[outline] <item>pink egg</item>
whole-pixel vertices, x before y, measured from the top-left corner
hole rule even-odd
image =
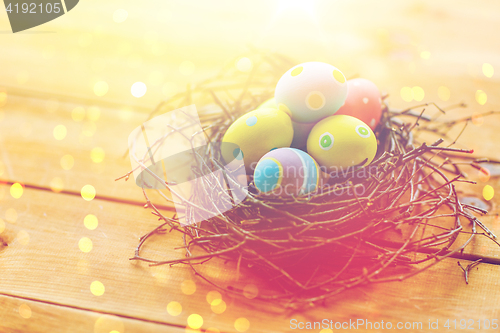
[[[366,79],[361,78],[358,78],[347,81],[348,88],[348,92],[346,100],[344,104],[334,115],[349,115],[357,118],[368,124],[371,129],[374,129],[378,124],[380,120],[382,112],[382,104],[380,92],[376,85],[372,82]]]

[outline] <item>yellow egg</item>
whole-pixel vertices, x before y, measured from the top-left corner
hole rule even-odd
[[[285,147],[289,147],[293,138],[293,129],[290,117],[284,112],[277,109],[269,108],[259,108],[259,109],[246,113],[235,121],[228,129],[223,137],[222,142],[235,144],[240,148],[234,148],[232,151],[222,150],[223,157],[225,161],[243,158],[247,171],[253,170],[259,159],[272,149]]]
[[[264,108],[278,108],[274,97],[271,98],[265,101],[257,107],[257,109]]]
[[[345,115],[335,115],[326,118],[320,121],[314,126],[309,135],[307,142],[307,151],[321,166],[332,172],[354,166],[366,166],[372,161],[376,154],[377,148],[377,143],[376,138],[369,126],[362,121],[354,117]]]

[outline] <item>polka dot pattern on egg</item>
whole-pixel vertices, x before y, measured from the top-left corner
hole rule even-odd
[[[358,125],[355,130],[356,130],[356,133],[363,138],[369,138],[371,134],[369,133],[371,132],[366,126],[362,125]]]
[[[246,121],[247,126],[252,127],[250,126],[254,126],[257,122],[258,120],[256,116],[253,116],[249,117]]]

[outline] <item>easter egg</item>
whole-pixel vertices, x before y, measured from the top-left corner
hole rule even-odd
[[[230,161],[236,158],[243,158],[245,166],[248,171],[252,170],[252,165],[258,162],[261,157],[274,148],[289,147],[293,138],[293,129],[290,117],[285,113],[277,109],[263,108],[246,113],[235,121],[227,130],[223,137],[222,142],[226,142],[235,144],[240,148],[236,148],[232,151],[222,150],[222,154],[225,161]]]
[[[313,192],[317,190],[321,179],[321,172],[317,163],[310,155],[298,149],[290,148],[279,148],[269,152],[262,157],[255,168],[254,177],[254,184],[258,191],[265,194],[270,194],[280,196],[290,196],[301,195]]]
[[[271,98],[265,101],[257,107],[257,109],[264,108],[278,108],[274,97]]]
[[[376,154],[377,148],[377,141],[373,132],[367,124],[360,120],[354,117],[346,115],[335,115],[326,118],[318,122],[312,129],[307,141],[307,151],[319,164],[327,169],[331,172],[354,166],[366,166],[372,161]]]
[[[283,111],[289,113],[293,121],[301,123],[311,123],[316,122],[321,119],[334,114],[343,105],[347,95],[347,85],[345,77],[341,71],[332,65],[320,62],[307,62],[296,66],[287,71],[279,80],[275,89],[275,98],[278,108]]]
[[[337,111],[336,115],[349,115],[357,118],[369,125],[371,129],[374,129],[378,124],[380,120],[382,112],[382,103],[379,89],[377,87],[374,83],[366,79],[361,78],[358,78],[347,81],[348,91],[347,97],[344,105]]]

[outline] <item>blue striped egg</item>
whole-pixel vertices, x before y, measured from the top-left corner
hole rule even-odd
[[[283,196],[296,196],[314,192],[317,190],[322,177],[321,172],[317,163],[310,155],[298,149],[290,148],[279,148],[266,153],[259,161],[254,172],[254,184],[258,191],[262,193]]]

